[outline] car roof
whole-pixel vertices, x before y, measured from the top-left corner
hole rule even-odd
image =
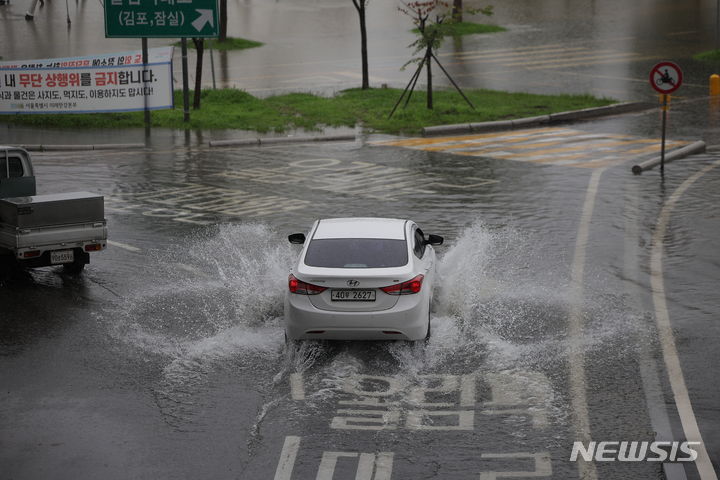
[[[405,227],[407,220],[387,218],[336,218],[334,219],[322,219],[318,221],[318,225],[312,239],[355,238],[367,238],[390,239],[405,240]]]

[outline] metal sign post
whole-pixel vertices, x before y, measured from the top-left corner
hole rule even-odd
[[[148,86],[147,81],[147,76],[146,71],[148,67],[148,45],[147,38],[143,36],[142,41],[142,57],[143,67],[142,76],[143,86],[144,108],[144,121],[146,137],[149,137],[151,122],[151,117],[150,112],[148,108],[148,97],[145,93]]]
[[[664,174],[666,130],[668,103],[669,94],[675,91],[681,86],[683,77],[681,69],[675,64],[671,62],[660,62],[651,69],[649,81],[653,89],[662,95],[663,101],[661,149],[661,163],[660,172]]]
[[[665,147],[666,139],[666,125],[667,121],[668,99],[668,95],[663,93],[662,122],[661,150],[661,161],[660,168],[661,174],[664,174]]]
[[[189,102],[187,52],[187,38],[217,38],[219,34],[218,0],[180,0],[165,2],[141,2],[137,0],[113,0],[105,2],[105,30],[107,38],[143,38],[144,49],[148,38],[181,38],[183,91],[184,110],[183,115],[184,122],[189,122]],[[146,128],[150,125],[149,114],[146,110],[145,118]],[[144,65],[148,62],[144,57]]]
[[[182,69],[182,80],[183,102],[183,121],[187,123],[190,119],[189,104],[188,72],[187,51],[187,40],[184,36],[181,40]]]

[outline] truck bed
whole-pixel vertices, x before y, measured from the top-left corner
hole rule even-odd
[[[104,196],[86,192],[69,193],[6,198],[0,199],[0,224],[23,229],[31,229],[43,227],[100,222],[104,222]]]
[[[37,249],[44,250],[48,248],[52,249],[65,248],[82,248],[85,243],[105,243],[107,236],[106,221],[96,222],[45,226],[33,228],[24,228],[16,227],[6,224],[0,224],[0,248],[16,251],[23,249]]]

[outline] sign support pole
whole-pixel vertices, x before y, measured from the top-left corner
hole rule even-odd
[[[668,95],[663,93],[663,104],[662,111],[663,109],[662,120],[662,126],[661,149],[661,163],[660,170],[662,176],[664,173],[665,154],[666,132],[666,127],[668,104]]]
[[[148,108],[147,84],[146,73],[148,61],[148,44],[147,37],[142,37],[142,58],[143,66],[141,75],[142,75],[143,90],[144,106],[144,123],[146,131],[146,135],[148,133],[151,125],[151,121],[150,112]]]
[[[182,36],[181,41],[182,62],[183,102],[183,121],[186,123],[190,121],[189,100],[188,77],[187,45],[187,38]]]
[[[212,76],[213,90],[217,90],[216,84],[216,80],[214,62],[213,55],[212,40],[209,39],[208,41],[210,57],[211,69]]]

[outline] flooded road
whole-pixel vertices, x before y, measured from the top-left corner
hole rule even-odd
[[[622,100],[653,99],[653,92],[646,86],[649,68],[660,60],[675,60],[685,69],[685,86],[681,96],[706,96],[709,74],[717,73],[717,66],[692,60],[691,55],[718,47],[716,43],[716,2],[710,0],[637,2],[629,4],[621,0],[543,1],[512,0],[496,3],[492,17],[466,15],[465,20],[504,26],[505,32],[445,39],[438,57],[461,86],[538,93],[585,93]],[[239,51],[217,51],[212,54],[217,86],[239,88],[261,96],[288,91],[328,93],[361,85],[358,15],[351,3],[326,0],[281,0],[275,1],[246,0],[228,3],[228,35],[264,42],[263,47]],[[23,18],[32,0],[16,0],[0,6],[0,56],[7,60],[32,59],[78,56],[140,49],[140,39],[105,39],[102,5],[98,2],[76,0],[66,4],[52,0],[37,8],[33,22]],[[415,40],[410,19],[397,9],[397,2],[375,2],[367,8],[369,67],[373,88],[385,83],[395,87],[405,86],[413,72],[400,69],[413,55],[408,46]],[[212,72],[208,54],[203,75],[204,85],[212,87]],[[180,48],[175,55],[175,88],[180,88]],[[150,46],[170,45],[174,39],[150,39]],[[190,83],[194,84],[194,53],[190,51]],[[466,1],[466,8],[484,7],[488,2]],[[450,87],[446,79],[437,72],[435,84]]]
[[[0,409],[0,461],[11,478],[201,478],[276,479],[502,478],[501,473],[543,478],[661,479],[663,467],[659,462],[571,462],[573,441],[653,441],[660,430],[678,440],[685,439],[664,366],[650,284],[652,236],[664,205],[682,182],[707,168],[677,201],[665,239],[665,281],[668,307],[687,384],[707,451],[715,462],[720,449],[714,369],[720,359],[714,347],[718,261],[713,244],[719,225],[709,205],[716,204],[720,171],[716,151],[670,164],[664,183],[654,171],[635,177],[627,164],[595,169],[456,155],[359,142],[234,149],[160,149],[156,151],[35,154],[38,191],[69,191],[86,188],[105,194],[111,245],[77,278],[49,268],[18,275],[1,286],[0,365],[3,387]],[[287,273],[298,251],[286,241],[287,233],[304,230],[318,217],[365,215],[410,218],[447,239],[439,251],[440,282],[432,314],[429,343],[311,342],[288,348],[283,341],[282,304]],[[700,478],[691,463],[686,478]]]
[[[632,151],[612,152],[613,161],[602,165],[576,159],[548,162],[516,152],[470,156],[439,148],[413,149],[374,135],[367,142],[214,149],[192,146],[238,133],[156,131],[147,151],[35,154],[39,193],[90,190],[105,195],[111,245],[77,278],[49,268],[18,274],[0,285],[0,478],[217,479],[332,480],[556,478],[709,480],[707,469],[720,459],[717,323],[719,167],[718,149],[671,164],[662,180],[657,172],[631,176]],[[673,99],[669,127],[672,140],[719,143],[720,110],[706,99],[707,77],[718,68],[689,58],[715,44],[715,2],[511,1],[496,5],[493,21],[509,31],[446,41],[438,57],[462,86],[542,93],[588,93],[623,100],[653,100],[646,76],[658,60],[677,60],[686,72],[681,97]],[[312,342],[288,348],[283,340],[282,305],[288,269],[299,252],[285,240],[288,233],[305,230],[316,217],[375,216],[410,218],[447,241],[439,250],[440,282],[431,317],[432,336],[427,344]],[[263,48],[215,54],[217,82],[260,95],[299,90],[327,93],[360,85],[356,12],[349,1],[231,1],[229,34],[264,41]],[[83,0],[69,3],[70,28],[61,2],[48,0],[30,23],[23,18],[29,0],[0,5],[0,54],[3,60],[60,57],[139,49],[139,40],[104,39],[101,5]],[[668,365],[667,331],[672,333],[692,409],[709,460],[673,465],[660,462],[571,462],[572,442],[688,440],[688,413]],[[410,25],[392,2],[369,3],[371,85],[404,86],[411,74],[400,67],[409,59]],[[589,122],[545,134],[651,143],[659,136],[659,112],[652,111]],[[144,142],[144,131],[62,131],[3,126],[1,144]],[[589,145],[582,154],[599,156],[605,147]],[[151,40],[151,46],[167,45],[171,40]]]

